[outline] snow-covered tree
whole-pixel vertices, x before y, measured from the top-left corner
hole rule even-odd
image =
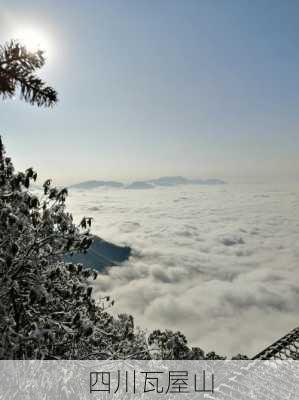
[[[190,352],[190,350],[187,344],[187,340],[185,336],[180,332],[174,332],[170,330],[160,331],[162,330],[155,330],[149,335],[148,342],[151,347],[152,345],[153,352],[153,356],[158,359],[170,360],[173,359],[187,359]]]
[[[178,331],[174,332],[170,330],[160,331],[162,330],[154,330],[149,336],[148,341],[151,351],[152,356],[156,359],[173,360],[223,360],[227,358],[219,355],[214,352],[205,353],[202,349],[198,347],[194,347],[190,348],[187,340],[184,334]]]
[[[66,209],[65,202],[68,190],[52,187],[50,179],[43,184],[43,194],[39,196],[30,190],[30,183],[38,178],[36,173],[31,167],[24,172],[15,172],[11,159],[7,157],[0,139],[0,338],[0,358],[10,359],[21,358],[71,359],[94,358],[123,358],[128,357],[147,358],[148,354],[144,335],[134,329],[133,317],[124,315],[114,318],[104,309],[111,299],[105,298],[97,302],[93,297],[90,279],[95,279],[97,275],[95,271],[84,269],[81,264],[64,263],[63,257],[66,253],[85,252],[93,241],[89,231],[91,222],[90,218],[83,218],[78,227],[74,224],[72,216]]]

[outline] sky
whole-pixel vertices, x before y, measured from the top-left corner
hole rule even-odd
[[[299,27],[298,23],[299,3],[295,1],[261,0],[257,1],[171,0],[102,0],[42,1],[0,0],[0,44],[13,37],[22,40],[23,32],[30,30],[40,37],[48,57],[47,63],[40,75],[59,92],[59,103],[52,109],[38,109],[16,99],[0,103],[0,130],[7,148],[19,170],[32,165],[39,172],[41,179],[52,177],[58,184],[68,184],[90,179],[136,180],[168,175],[180,175],[203,178],[217,177],[234,182],[298,181],[299,152],[299,53],[298,49]]]

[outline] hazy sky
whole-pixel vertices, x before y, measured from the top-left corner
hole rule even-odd
[[[60,103],[53,109],[39,109],[16,100],[0,103],[0,129],[9,152],[13,157],[18,169],[33,165],[43,178],[52,177],[58,182],[67,184],[85,179],[136,179],[174,174],[198,177],[217,177],[235,181],[262,181],[278,179],[298,180],[299,124],[299,1],[193,0],[83,0],[61,1],[0,0],[0,42],[11,38],[30,28],[43,38],[50,57],[41,75],[59,91]]]

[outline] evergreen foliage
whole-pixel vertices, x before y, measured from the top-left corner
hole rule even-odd
[[[14,96],[18,88],[20,89],[20,97],[30,104],[40,106],[44,106],[48,107],[54,105],[57,101],[57,93],[53,88],[46,86],[45,82],[35,75],[35,71],[43,66],[45,62],[45,59],[42,51],[30,52],[23,46],[13,40],[0,47],[0,95],[4,98],[10,98]]]

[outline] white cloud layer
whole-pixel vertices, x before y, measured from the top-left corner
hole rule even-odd
[[[127,244],[133,248],[133,257],[122,266],[110,268],[108,275],[98,277],[96,290],[99,294],[108,293],[117,300],[112,312],[127,312],[133,314],[137,324],[149,330],[157,328],[168,328],[184,332],[192,345],[198,345],[207,351],[212,350],[227,355],[232,355],[240,352],[253,355],[298,325],[299,295],[299,188],[285,185],[230,185],[215,187],[191,187],[157,188],[150,190],[95,189],[88,192],[75,190],[71,192],[69,203],[71,210],[78,219],[83,215],[94,217],[93,232],[104,238],[117,244]]]

